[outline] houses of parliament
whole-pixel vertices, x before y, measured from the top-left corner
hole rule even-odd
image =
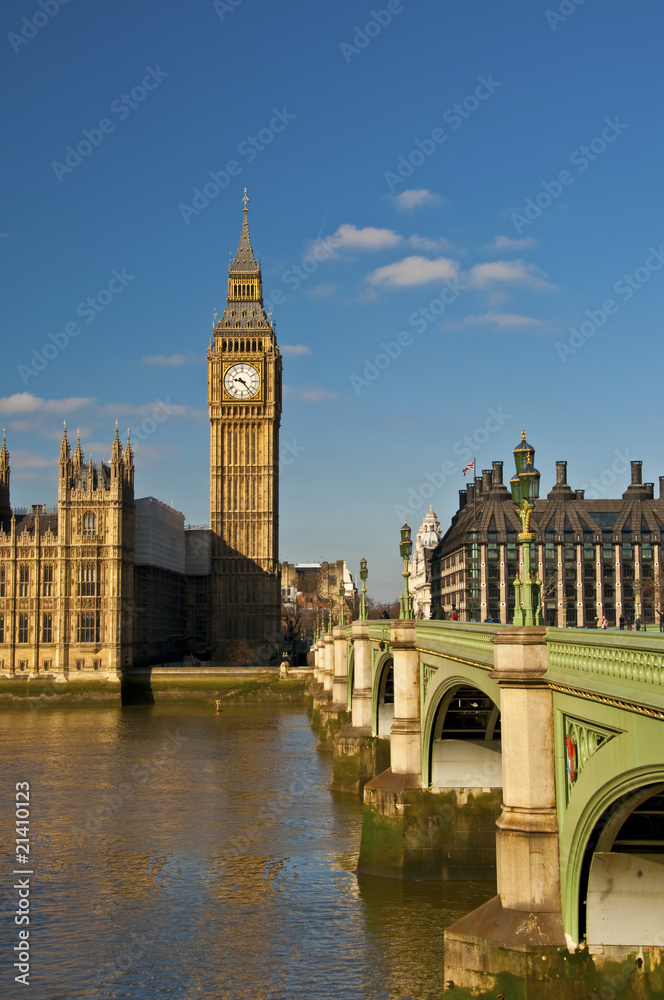
[[[207,353],[210,432],[210,527],[186,529],[183,514],[153,497],[134,497],[134,458],[130,440],[122,445],[116,428],[108,462],[87,462],[78,439],[73,452],[65,428],[60,446],[57,506],[14,509],[10,499],[10,457],[4,432],[0,460],[0,677],[33,676],[76,677],[98,671],[113,675],[127,667],[173,662],[189,657],[219,662],[267,662],[280,652],[280,577],[278,561],[278,468],[282,365],[273,325],[263,307],[261,272],[250,242],[246,189],[240,243],[229,269],[226,309],[215,324]]]

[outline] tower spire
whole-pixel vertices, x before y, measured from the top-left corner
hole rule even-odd
[[[0,451],[0,486],[9,486],[9,475],[10,471],[9,464],[9,454],[6,445],[6,438],[5,429],[3,429],[2,448]]]
[[[255,258],[251,244],[248,225],[248,210],[247,206],[249,202],[245,187],[244,191],[243,204],[243,219],[241,235],[239,245],[233,262],[230,268],[231,275],[234,273],[246,274],[259,272],[259,266]]]

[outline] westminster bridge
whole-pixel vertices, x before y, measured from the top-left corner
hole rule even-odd
[[[395,877],[442,879],[496,878],[497,896],[446,930],[445,966],[449,989],[502,990],[507,997],[653,996],[648,977],[659,976],[664,941],[664,635],[412,620],[364,621],[333,627],[314,644],[314,723],[319,727],[319,745],[335,750],[333,788],[365,794],[359,871]],[[514,975],[519,991],[504,991]],[[598,982],[607,993],[591,992]]]

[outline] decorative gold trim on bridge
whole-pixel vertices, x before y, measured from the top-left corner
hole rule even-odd
[[[664,720],[664,711],[637,705],[637,704],[616,699],[567,686],[548,682],[551,689],[561,693],[570,694],[582,698],[586,700],[590,700],[661,720]]]
[[[442,656],[448,659],[467,665],[490,671],[494,669],[493,664],[489,665],[463,658],[452,654],[433,651],[433,650],[420,647],[414,647],[418,653],[425,654],[432,656]],[[389,639],[379,639],[374,637],[370,637],[370,641],[377,643],[384,642],[389,645]]]
[[[488,665],[460,657],[452,654],[434,651],[430,649],[426,649],[419,647],[415,647],[417,652],[426,654],[430,656],[441,656],[463,664],[481,668],[488,671],[492,671],[494,668],[493,664]]]

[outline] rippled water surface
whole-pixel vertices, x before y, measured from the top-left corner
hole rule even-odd
[[[320,755],[305,712],[300,706],[227,704],[218,716],[212,704],[186,703],[143,707],[11,708],[0,713],[0,816],[2,883],[0,935],[0,997],[45,1000],[161,996],[291,1000],[439,1000],[443,990],[442,937],[445,926],[493,894],[487,884],[406,884],[390,880],[358,878],[355,872],[361,827],[361,802],[352,797],[330,794],[331,755]],[[13,885],[14,785],[27,779],[31,790],[31,972],[29,989],[14,983],[12,948],[18,942]]]

